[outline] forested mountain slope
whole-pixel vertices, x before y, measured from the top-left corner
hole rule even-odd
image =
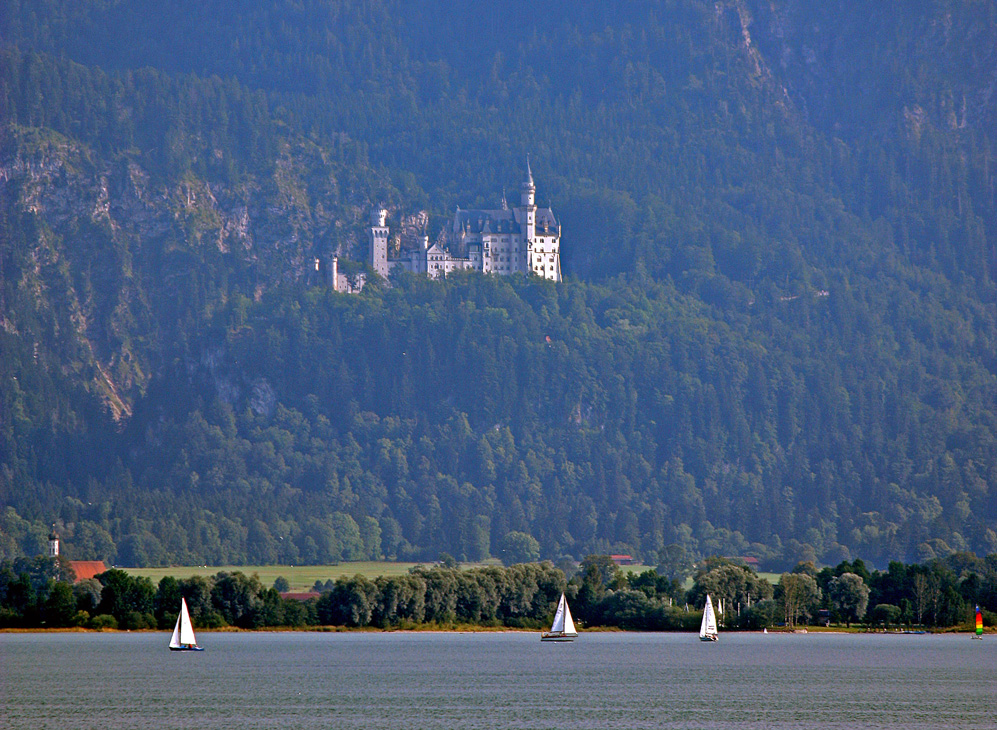
[[[71,555],[132,564],[179,562],[314,562],[367,557],[501,556],[519,532],[536,537],[543,558],[626,551],[653,562],[670,543],[696,554],[753,554],[771,562],[924,559],[956,550],[997,551],[997,332],[994,151],[997,108],[997,12],[991,4],[963,1],[814,7],[790,0],[673,1],[653,4],[574,2],[481,4],[377,0],[297,1],[4,0],[0,19],[0,505],[0,553],[38,552],[54,520]],[[315,256],[362,262],[367,210],[384,203],[394,225],[424,210],[436,236],[457,207],[491,206],[520,183],[528,152],[539,189],[562,223],[565,284],[467,275],[439,283],[406,278],[350,296],[329,292],[313,275]]]

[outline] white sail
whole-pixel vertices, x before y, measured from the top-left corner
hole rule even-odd
[[[179,616],[172,634],[169,646],[172,649],[176,649],[180,648],[180,642],[179,637],[180,635],[181,621]]]
[[[711,599],[707,594],[705,607],[703,615],[700,632],[700,638],[704,640],[715,639],[718,633],[716,617]]]
[[[176,623],[169,645],[171,649],[176,649],[188,646],[196,646],[196,640],[185,599],[181,598],[181,610]]]
[[[562,593],[557,606],[553,622],[549,632],[543,632],[541,636],[541,641],[571,641],[577,634],[564,594]]]
[[[550,631],[552,632],[563,632],[565,627],[566,598],[562,592]]]
[[[577,634],[568,605],[562,594],[562,601],[564,601],[564,613],[563,630],[566,635],[575,635]]]

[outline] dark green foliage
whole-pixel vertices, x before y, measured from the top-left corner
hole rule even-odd
[[[976,2],[878,6],[860,14],[834,4],[675,1],[646,5],[590,2],[506,3],[501,9],[440,2],[254,2],[234,12],[219,0],[9,0],[0,33],[0,466],[0,557],[43,553],[48,525],[58,519],[67,555],[123,565],[309,563],[378,558],[527,560],[628,552],[680,579],[703,554],[752,555],[781,571],[803,560],[839,565],[860,554],[879,567],[894,559],[925,563],[967,550],[995,551],[997,333],[992,58],[997,48],[995,9]],[[396,217],[426,208],[435,235],[456,206],[492,206],[501,188],[518,183],[525,152],[563,225],[565,285],[463,276],[440,284],[407,277],[352,298],[329,294],[308,273],[314,256],[362,257],[364,210],[379,201]],[[940,591],[951,601],[994,589],[984,581]],[[585,605],[596,605],[608,584],[580,586]],[[264,598],[241,622],[278,609]],[[512,552],[499,553],[508,535],[525,535]],[[460,610],[446,603],[427,609],[447,618]],[[926,614],[944,621],[942,600]]]
[[[264,590],[256,577],[248,577],[239,572],[231,573],[221,572],[215,578],[211,593],[211,602],[225,623],[245,628],[253,628],[262,625],[265,616],[264,603],[265,599]]]
[[[865,615],[868,604],[869,588],[859,575],[846,572],[832,579],[827,592],[830,601],[837,611],[839,617],[844,619],[847,626],[853,621],[861,620]]]
[[[838,622],[865,620],[869,627],[968,625],[978,604],[989,627],[997,610],[997,555],[982,560],[966,553],[949,561],[917,565],[891,563],[889,571],[871,573],[868,584],[853,572],[833,577],[830,591],[798,596],[787,606],[791,580],[816,585],[807,573],[786,573],[776,590],[749,569],[722,561],[709,561],[687,594],[677,581],[650,571],[636,573],[602,570],[600,556],[590,556],[570,583],[550,562],[474,569],[418,568],[405,576],[370,579],[359,576],[319,584],[320,596],[306,600],[282,599],[277,591],[239,572],[179,580],[166,576],[155,589],[149,581],[115,569],[73,586],[61,579],[32,577],[27,563],[0,562],[0,627],[65,627],[169,630],[176,620],[181,595],[186,599],[195,627],[210,628],[232,625],[244,628],[330,626],[386,628],[467,624],[537,629],[547,627],[562,591],[567,595],[575,620],[583,626],[609,626],[635,630],[698,630],[705,592],[724,605],[723,628],[759,629],[779,623],[813,619],[821,609]],[[834,581],[854,582],[846,592]],[[864,613],[863,598],[875,608]]]
[[[510,531],[498,542],[498,553],[504,564],[509,565],[520,563],[535,562],[540,559],[540,546],[536,539],[527,533],[516,531]]]
[[[894,605],[888,604],[876,604],[871,613],[871,623],[876,626],[881,626],[887,629],[894,627],[899,623],[902,613],[900,608]]]
[[[124,571],[112,569],[97,577],[102,586],[100,605],[96,609],[98,613],[113,616],[120,628],[129,629],[153,628],[156,624],[154,616],[155,604],[155,589],[148,578],[133,578]]]
[[[179,581],[173,577],[167,576],[159,580],[154,601],[154,612],[158,627],[162,629],[170,628],[174,625],[181,601],[182,594]]]

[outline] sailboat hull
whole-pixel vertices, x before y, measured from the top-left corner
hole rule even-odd
[[[570,642],[578,635],[575,633],[570,634],[561,632],[543,632],[541,635],[541,641],[562,642]]]
[[[700,640],[706,642],[714,642],[718,641],[718,637],[715,635],[708,635],[706,636],[702,636],[701,635]]]
[[[174,647],[172,646],[168,648],[172,651],[204,651],[205,648],[194,645],[183,645],[181,646]]]

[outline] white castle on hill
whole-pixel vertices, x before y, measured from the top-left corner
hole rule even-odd
[[[453,248],[444,248],[438,243],[430,244],[427,236],[423,236],[419,245],[412,249],[402,250],[397,258],[388,256],[389,229],[386,224],[387,210],[375,209],[371,217],[371,226],[368,231],[370,264],[375,272],[386,279],[395,268],[436,278],[445,276],[453,271],[467,269],[496,274],[530,273],[558,282],[562,280],[560,262],[560,226],[550,208],[538,208],[535,203],[536,188],[527,158],[527,180],[521,184],[520,206],[510,209],[503,193],[501,210],[456,210],[450,235]]]

